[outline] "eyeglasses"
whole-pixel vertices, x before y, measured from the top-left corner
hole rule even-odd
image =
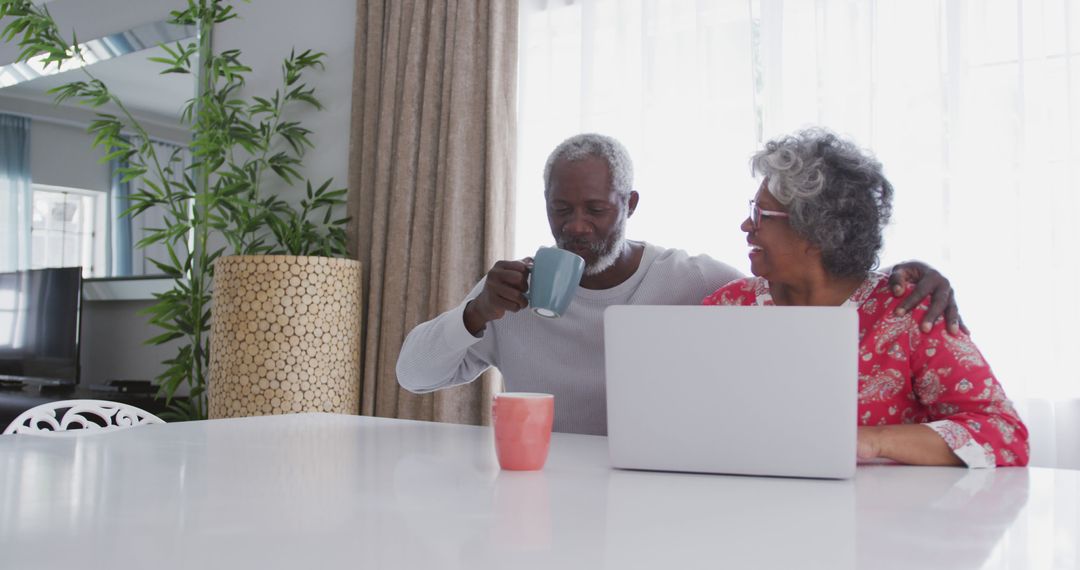
[[[757,204],[755,200],[749,200],[749,217],[753,229],[756,230],[760,227],[762,217],[767,217],[788,218],[789,214],[785,212],[761,209]]]

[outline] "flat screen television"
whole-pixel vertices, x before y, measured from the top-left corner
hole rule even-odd
[[[0,274],[0,381],[47,385],[68,385],[78,383],[81,312],[82,269],[78,267],[31,270]]]

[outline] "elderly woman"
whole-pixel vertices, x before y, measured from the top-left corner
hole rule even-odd
[[[940,320],[926,333],[918,326],[928,306],[924,303],[898,317],[893,312],[898,299],[891,294],[886,276],[873,271],[882,242],[882,229],[890,217],[893,188],[883,175],[880,163],[850,143],[823,129],[812,129],[769,142],[752,160],[754,173],[765,177],[750,207],[750,216],[741,224],[749,245],[752,276],[723,286],[703,301],[710,305],[779,305],[852,306],[859,313],[858,452],[860,460],[890,460],[907,464],[985,467],[1027,464],[1029,454],[1026,429],[984,359],[966,333],[947,334]]]

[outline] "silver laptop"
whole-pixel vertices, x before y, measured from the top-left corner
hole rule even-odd
[[[634,469],[796,477],[847,478],[855,475],[856,453],[858,318],[854,307],[612,306],[604,314],[609,452],[613,467]]]

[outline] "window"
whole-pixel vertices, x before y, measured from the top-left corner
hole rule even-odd
[[[557,0],[524,0],[520,3],[518,93],[518,185],[515,256],[521,257],[552,241],[543,210],[542,172],[547,155],[563,138],[582,132],[600,132],[621,139],[633,158],[640,205],[627,227],[627,237],[713,256],[747,272],[745,237],[738,228],[758,183],[750,177],[748,158],[767,140],[809,125],[824,125],[876,152],[896,190],[892,223],[885,231],[884,265],[915,257],[938,267],[956,286],[962,316],[1011,397],[1080,398],[1080,376],[1072,356],[1080,342],[1080,226],[1073,219],[1080,206],[1080,11],[1077,0],[991,0],[976,2],[941,0]]]
[[[94,191],[39,185],[34,185],[31,230],[31,269],[82,266],[84,277],[104,276],[105,231],[104,193]]]

